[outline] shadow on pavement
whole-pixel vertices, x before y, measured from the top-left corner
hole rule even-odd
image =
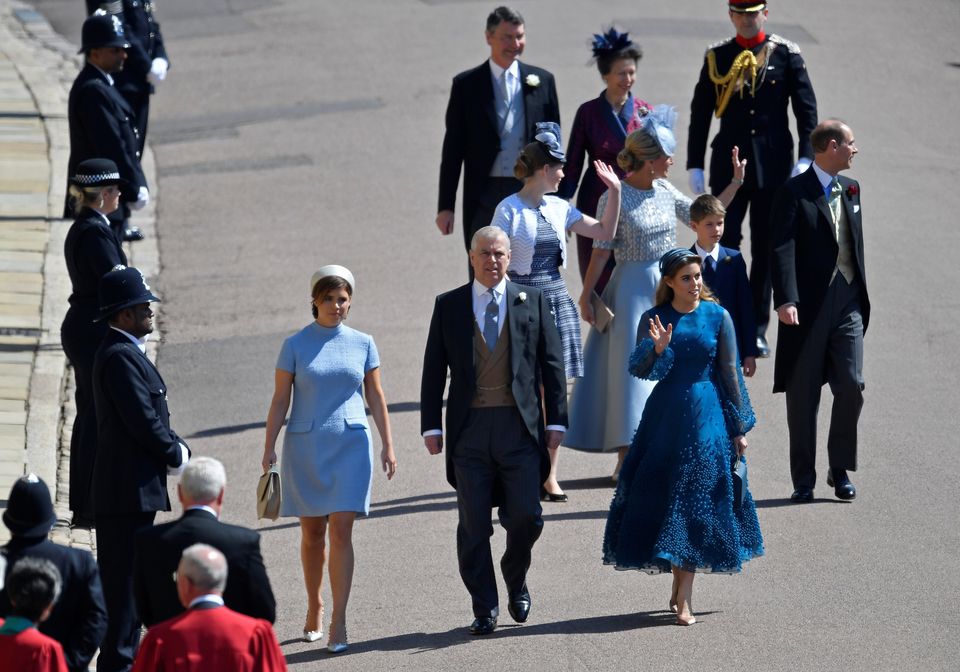
[[[580,479],[566,480],[561,480],[561,485],[564,491],[569,490],[609,489],[614,489],[615,485],[608,475],[601,477],[597,477]]]
[[[852,502],[837,499],[823,498],[816,498],[811,502],[794,502],[789,498],[771,498],[773,499],[755,500],[755,506],[759,509],[763,508],[800,507],[818,504],[849,504]]]
[[[654,611],[573,619],[533,625],[516,625],[511,622],[501,623],[497,631],[483,639],[487,640],[503,638],[563,634],[605,634],[661,626],[674,626],[676,616],[665,609]],[[468,643],[478,639],[468,634],[465,621],[464,625],[443,632],[429,633],[412,633],[352,643],[348,653],[380,652],[385,651],[434,651]],[[287,654],[286,659],[288,664],[313,662],[331,658],[323,648]],[[698,618],[718,612],[706,611],[697,613]],[[299,642],[299,639],[285,640],[282,645]]]

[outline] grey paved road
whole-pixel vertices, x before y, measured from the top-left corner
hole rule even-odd
[[[772,364],[765,360],[750,387],[761,424],[751,435],[751,483],[759,505],[768,553],[738,577],[701,577],[696,584],[697,628],[674,628],[666,611],[668,578],[613,572],[598,562],[602,527],[611,492],[602,478],[612,467],[608,458],[565,453],[561,476],[572,502],[546,508],[547,523],[529,580],[535,603],[528,625],[505,624],[495,636],[478,642],[463,635],[470,607],[455,571],[453,495],[444,482],[440,459],[427,457],[416,432],[420,358],[432,296],[464,280],[459,233],[443,240],[432,226],[443,114],[451,76],[486,57],[481,25],[493,2],[460,1],[168,0],[157,4],[174,67],[155,100],[151,133],[159,165],[164,341],[159,362],[169,384],[175,425],[197,451],[226,460],[231,480],[225,517],[254,526],[252,498],[275,359],[282,337],[308,322],[307,280],[315,267],[335,260],[354,269],[359,285],[350,324],[377,337],[400,461],[397,480],[375,482],[373,515],[356,526],[357,574],[350,610],[351,653],[335,660],[297,640],[304,612],[295,523],[262,525],[266,558],[280,604],[277,634],[294,669],[489,669],[870,670],[957,669],[958,530],[957,392],[958,271],[949,251],[960,247],[956,221],[960,104],[960,9],[954,0],[933,0],[909,6],[890,0],[774,2],[769,28],[801,43],[824,115],[840,115],[853,125],[861,151],[853,173],[863,184],[866,244],[874,317],[867,339],[867,392],[856,503],[838,503],[822,485],[815,505],[791,507],[782,398],[770,395]],[[683,158],[688,103],[705,45],[732,32],[718,0],[659,3],[529,0],[518,5],[527,17],[528,60],[557,73],[564,121],[602,86],[587,60],[588,35],[613,20],[634,31],[646,50],[635,92],[646,100],[677,105]],[[39,0],[35,3],[63,33],[77,39],[82,12],[80,0]],[[682,157],[673,181],[685,185]]]

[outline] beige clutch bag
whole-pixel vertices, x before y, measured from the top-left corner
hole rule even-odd
[[[281,491],[280,472],[275,464],[261,476],[257,485],[257,511],[259,519],[265,519],[275,520],[279,517],[282,498]]]
[[[590,299],[595,318],[594,327],[601,333],[605,333],[614,319],[614,313],[603,301],[601,297],[593,290]]]

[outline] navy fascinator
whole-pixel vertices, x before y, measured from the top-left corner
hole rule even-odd
[[[699,255],[687,248],[674,248],[665,253],[661,258],[659,262],[659,269],[662,277],[668,277],[674,273],[679,267],[692,263],[702,263]]]
[[[612,25],[606,33],[596,34],[593,35],[592,48],[594,58],[600,58],[609,53],[613,53],[618,52],[633,46],[633,42],[630,40],[628,32],[619,33]]]
[[[536,133],[534,139],[542,145],[544,150],[554,159],[561,162],[566,162],[565,155],[561,142],[561,131],[558,123],[550,121],[536,122]]]

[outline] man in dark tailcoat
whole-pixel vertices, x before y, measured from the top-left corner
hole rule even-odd
[[[740,249],[742,240],[742,223],[749,206],[751,243],[750,279],[757,330],[757,346],[761,357],[770,355],[765,335],[769,320],[771,295],[770,272],[770,208],[774,193],[790,177],[808,168],[813,155],[808,136],[818,121],[816,98],[798,45],[777,35],[765,33],[763,29],[768,13],[765,2],[754,0],[729,0],[729,17],[738,33],[734,38],[709,46],[691,104],[687,164],[692,192],[704,193],[704,160],[712,115],[720,119],[719,131],[711,143],[710,192],[718,195],[733,178],[729,156],[734,146],[739,147],[740,157],[750,161],[744,183],[727,209],[722,246]],[[788,104],[792,107],[797,126],[799,158],[794,164],[794,141],[789,129]]]
[[[87,159],[106,158],[115,163],[124,182],[121,191],[121,207],[109,215],[112,228],[121,240],[141,240],[143,235],[135,228],[128,229],[127,224],[131,210],[141,209],[149,203],[149,192],[140,161],[141,157],[140,142],[134,111],[116,88],[114,76],[123,69],[129,45],[121,21],[115,16],[99,13],[86,19],[82,29],[82,51],[85,55],[86,63],[71,87],[68,104],[68,117],[70,137],[70,152],[67,175],[75,175],[79,164]],[[68,195],[64,213],[65,218],[73,218],[73,208]]]
[[[174,575],[183,550],[197,542],[214,546],[226,556],[230,570],[223,596],[226,605],[236,612],[275,622],[275,601],[260,550],[260,536],[256,531],[219,521],[225,493],[226,475],[223,465],[211,457],[200,457],[189,461],[176,490],[184,511],[181,519],[139,531],[135,541],[134,587],[138,613],[144,624],[148,627],[182,613],[184,609],[179,600]]]
[[[871,315],[865,272],[859,183],[838,173],[849,168],[858,151],[852,130],[840,120],[830,119],[819,124],[810,136],[815,155],[812,169],[787,181],[777,192],[770,217],[774,228],[772,267],[774,303],[780,321],[774,375],[774,392],[785,392],[789,433],[791,472],[794,488],[792,500],[801,502],[812,501],[816,477],[815,471],[817,418],[822,386],[828,382],[834,397],[827,447],[829,464],[826,481],[840,499],[853,499],[857,493],[846,472],[857,468],[857,426],[863,403],[863,338]]]
[[[152,526],[157,511],[170,511],[166,482],[167,472],[179,474],[189,459],[189,449],[170,427],[166,385],[146,353],[146,340],[154,328],[150,301],[157,301],[139,270],[131,267],[117,267],[101,278],[99,293],[100,310],[99,319],[106,319],[110,327],[94,359],[93,388],[98,425],[98,443],[93,480],[94,511],[98,560],[109,617],[108,631],[102,645],[97,667],[100,672],[126,671],[130,668],[138,642],[140,622],[136,614],[133,591],[134,537],[139,530]]]
[[[474,636],[493,633],[499,612],[497,587],[490,547],[492,506],[499,506],[499,519],[506,532],[506,550],[500,563],[509,598],[508,610],[514,621],[525,622],[532,602],[525,579],[531,560],[531,551],[542,530],[539,490],[549,471],[548,448],[558,447],[567,426],[566,384],[561,341],[548,304],[539,290],[510,283],[505,276],[510,259],[510,241],[501,229],[489,225],[475,232],[469,256],[476,280],[437,297],[424,353],[421,394],[421,429],[428,452],[434,455],[443,452],[442,410],[448,370],[451,382],[446,407],[447,479],[457,491],[459,515],[457,550],[461,577],[471,596],[475,619],[469,630]]]
[[[139,149],[142,153],[145,143],[149,112],[150,98],[158,86],[166,77],[169,65],[160,26],[155,17],[155,2],[148,0],[86,0],[87,14],[92,14],[99,9],[109,14],[118,16],[122,22],[129,45],[127,49],[127,59],[122,70],[115,77],[117,89],[127,101],[133,110],[138,131]]]
[[[45,482],[33,473],[18,478],[12,487],[3,516],[3,521],[13,537],[1,550],[7,564],[7,573],[23,557],[40,558],[52,562],[59,572],[62,582],[61,592],[48,618],[37,625],[40,632],[60,642],[67,665],[71,672],[86,672],[107,628],[107,615],[96,561],[89,551],[57,545],[47,538],[56,520],[50,492]],[[0,589],[0,620],[13,612],[6,591]]]
[[[486,39],[491,51],[489,59],[473,69],[458,74],[453,80],[446,116],[446,132],[444,137],[440,170],[437,227],[444,236],[453,232],[456,195],[462,165],[463,175],[462,224],[465,248],[469,251],[473,233],[491,222],[496,205],[505,197],[519,190],[522,185],[514,176],[513,169],[522,148],[534,138],[537,122],[552,121],[559,123],[559,108],[553,75],[547,71],[518,61],[524,50],[526,36],[523,18],[516,10],[502,6],[495,9],[487,18]]]

